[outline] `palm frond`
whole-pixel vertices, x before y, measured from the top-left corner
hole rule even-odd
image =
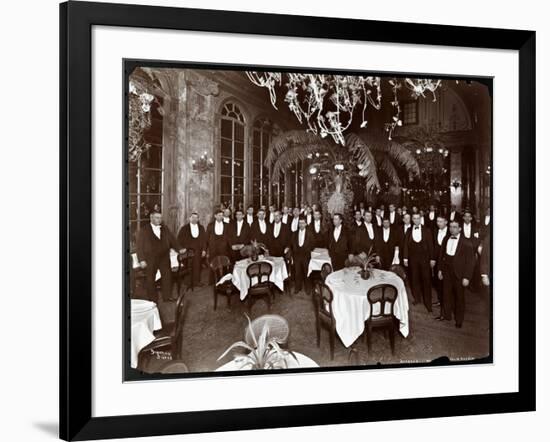
[[[330,146],[329,142],[319,136],[304,130],[291,130],[282,133],[272,139],[264,163],[268,167],[275,162],[280,155],[286,150],[295,146],[316,145],[320,148],[322,146]]]
[[[401,185],[401,181],[399,177],[398,172],[394,165],[392,160],[389,154],[385,153],[385,154],[381,155],[381,159],[378,165],[379,170],[385,174],[392,185],[400,187]]]
[[[370,149],[360,137],[353,133],[348,133],[345,138],[346,146],[353,162],[355,162],[361,171],[359,175],[365,178],[367,190],[375,189],[380,187],[375,159]]]
[[[274,183],[278,181],[281,173],[285,172],[287,168],[300,161],[306,160],[308,156],[317,153],[317,152],[321,154],[328,153],[330,161],[334,161],[334,153],[328,145],[321,146],[308,144],[310,145],[293,145],[279,154],[272,167],[271,181]]]
[[[372,152],[386,152],[396,166],[400,167],[416,176],[420,176],[420,168],[417,160],[410,150],[409,150],[403,145],[393,140],[389,140],[383,136],[378,136],[364,132],[359,135]]]

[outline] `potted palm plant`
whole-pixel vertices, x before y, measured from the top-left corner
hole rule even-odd
[[[279,344],[276,336],[270,336],[268,323],[266,321],[258,338],[256,337],[249,317],[245,314],[247,318],[248,322],[249,333],[252,338],[251,345],[244,341],[238,341],[229,346],[218,359],[218,361],[222,359],[234,349],[240,349],[247,352],[239,355],[234,359],[240,364],[240,370],[247,369],[255,370],[264,369],[279,369],[288,368],[288,355],[298,362],[295,354],[291,351],[282,349]]]
[[[374,265],[377,261],[377,254],[373,252],[371,247],[368,253],[362,252],[358,255],[354,255],[350,260],[350,264],[358,266],[361,268],[360,272],[361,278],[365,279],[365,280],[370,278],[372,274],[372,270],[374,267]]]
[[[266,244],[260,243],[254,240],[250,244],[243,247],[240,252],[241,256],[249,258],[253,261],[257,261],[260,254],[269,254]]]

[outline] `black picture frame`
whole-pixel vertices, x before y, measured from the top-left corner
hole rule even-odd
[[[519,392],[357,402],[156,414],[92,417],[92,138],[91,33],[93,25],[183,30],[400,43],[515,50],[519,55],[519,212],[519,286],[523,292],[535,294],[535,31],[528,31],[282,15],[69,1],[60,5],[60,401],[60,438],[67,440],[83,440],[314,425],[528,411],[535,411],[535,301],[519,304]]]

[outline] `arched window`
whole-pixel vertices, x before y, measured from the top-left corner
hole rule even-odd
[[[272,137],[273,133],[273,125],[270,120],[263,118],[257,120],[254,124],[253,129],[252,160],[253,194],[253,204],[256,208],[263,204],[266,205],[273,203],[279,206],[279,192],[270,193],[270,171],[264,164]]]
[[[243,115],[241,111],[237,105],[233,103],[226,103],[221,112],[221,138],[220,161],[221,167],[220,198],[221,202],[235,208],[240,204],[244,204],[245,186],[245,162],[244,133],[245,123]]]

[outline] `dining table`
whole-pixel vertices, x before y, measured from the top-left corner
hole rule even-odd
[[[328,249],[324,248],[314,248],[311,252],[310,260],[308,266],[308,271],[307,276],[309,277],[313,271],[321,271],[323,265],[327,263],[332,265],[330,256],[329,255]]]
[[[403,280],[395,273],[379,269],[372,269],[370,278],[364,280],[360,275],[361,267],[347,267],[328,275],[325,281],[326,285],[330,288],[333,294],[332,309],[336,324],[336,331],[342,342],[347,347],[351,346],[363,333],[365,328],[365,321],[370,318],[372,312],[367,296],[369,289],[379,284],[390,284],[397,288],[397,297],[393,307],[393,314],[399,321],[399,330],[403,337],[407,337],[409,333],[409,317],[408,313],[409,307],[407,293]],[[381,304],[373,304],[374,315],[380,313]],[[386,304],[386,309],[385,313],[389,313],[390,304]]]
[[[269,278],[270,281],[282,291],[284,291],[284,280],[288,278],[288,272],[284,258],[271,256],[260,256],[257,261],[252,261],[249,257],[236,262],[230,279],[235,287],[239,290],[241,302],[246,298],[250,285],[250,280],[247,274],[247,269],[249,265],[255,262],[269,262],[272,267],[272,272]],[[251,281],[255,284],[257,283],[257,278],[255,278]]]
[[[162,325],[158,308],[155,302],[141,299],[131,299],[131,341],[130,345],[131,355],[131,367],[136,368],[138,364],[138,356],[140,351],[155,339],[154,332],[161,329]]]
[[[176,250],[171,249],[170,252],[170,263],[172,271],[173,271],[179,267],[178,256],[178,252],[174,251]],[[132,262],[132,268],[135,269],[141,268],[140,267],[137,254],[135,252],[131,254]],[[159,271],[158,269],[155,275],[155,281],[158,281],[161,277],[160,269]]]

